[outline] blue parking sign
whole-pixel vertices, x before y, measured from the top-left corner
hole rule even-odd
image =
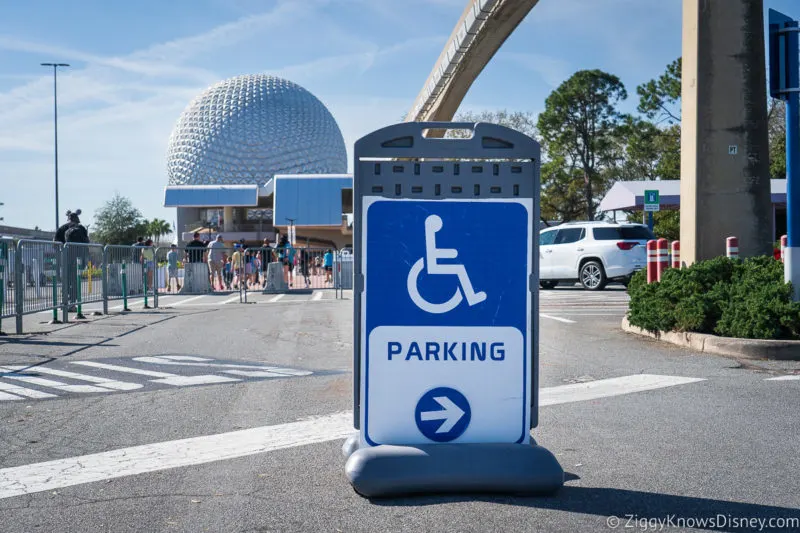
[[[490,442],[529,443],[532,348],[530,284],[533,267],[531,244],[533,240],[532,203],[531,199],[475,200],[392,200],[365,196],[361,262],[365,276],[361,318],[363,373],[361,423],[365,444],[418,444],[434,442]]]

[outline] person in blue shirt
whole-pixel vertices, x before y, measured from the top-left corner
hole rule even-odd
[[[323,260],[323,267],[326,273],[326,282],[328,283],[332,282],[333,260],[333,255],[332,250],[328,249],[324,255]]]
[[[287,235],[282,235],[277,248],[278,250],[278,255],[279,259],[284,266],[284,281],[288,284],[288,288],[292,288],[293,275],[295,255],[295,250],[289,241]]]

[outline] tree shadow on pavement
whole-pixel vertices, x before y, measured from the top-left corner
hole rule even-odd
[[[797,531],[800,518],[800,509],[687,496],[653,493],[613,488],[564,486],[556,495],[548,497],[496,496],[483,494],[450,496],[429,496],[377,499],[370,500],[373,504],[381,506],[419,506],[436,505],[444,503],[476,501],[610,517],[620,519],[616,526],[609,520],[609,528],[615,527],[623,530],[640,527],[646,521],[660,521],[665,524],[664,529],[670,529],[666,522],[671,516],[674,526],[708,530],[737,532],[753,530],[762,531]],[[776,521],[771,525],[767,522],[740,522],[746,519],[764,520],[779,519],[786,521],[783,525]],[[794,525],[787,520],[794,520]]]

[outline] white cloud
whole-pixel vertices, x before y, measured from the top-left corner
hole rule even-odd
[[[319,9],[329,3],[286,0],[266,13],[248,15],[196,34],[146,46],[130,53],[111,56],[91,51],[9,37],[0,37],[0,50],[15,53],[34,53],[76,64],[58,74],[60,210],[82,208],[85,221],[90,223],[94,211],[116,192],[130,197],[146,216],[174,220],[174,211],[161,208],[166,177],[166,150],[168,138],[177,118],[190,100],[209,85],[225,77],[246,72],[269,72],[313,86],[313,92],[329,106],[341,127],[352,160],[352,142],[369,131],[397,121],[411,103],[413,93],[406,99],[372,97],[366,89],[359,89],[360,79],[375,67],[430,46],[437,47],[446,37],[405,36],[398,39],[380,39],[380,45],[370,40],[367,34],[343,26]],[[0,94],[0,180],[7,185],[2,214],[8,224],[49,227],[53,224],[53,163],[52,72],[42,68],[42,76],[16,79],[20,84]],[[256,53],[283,45],[287,32],[295,34],[297,42],[325,43],[322,58],[307,51],[300,56]],[[209,61],[212,54],[240,60],[240,68],[230,69],[224,60]]]
[[[551,88],[556,88],[572,74],[574,70],[567,61],[558,58],[536,53],[507,53],[498,55],[498,59],[507,60],[516,64],[535,73]]]

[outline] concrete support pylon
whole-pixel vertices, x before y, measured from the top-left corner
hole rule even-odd
[[[683,0],[681,180],[681,223],[680,236],[682,260],[687,264],[724,255],[726,236],[739,236],[741,258],[770,253],[772,241],[771,201],[768,148],[763,0]]]
[[[234,215],[234,208],[230,206],[224,206],[223,211],[223,232],[232,232],[234,228],[234,223],[233,219]]]

